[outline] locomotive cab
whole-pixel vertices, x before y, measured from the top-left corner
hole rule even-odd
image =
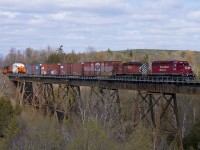
[[[194,74],[192,70],[192,68],[187,61],[179,61],[175,62],[173,66],[173,70],[178,71],[179,74],[179,72],[182,73],[182,75],[190,76],[194,76]]]
[[[5,74],[9,73],[10,67],[11,66],[4,66],[2,70],[2,73]]]

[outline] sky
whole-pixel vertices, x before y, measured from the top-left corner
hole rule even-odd
[[[12,47],[18,50],[24,50],[27,48],[32,48],[36,50],[41,50],[45,49],[49,46],[53,49],[59,48],[61,44],[65,52],[71,52],[72,48],[76,52],[85,52],[88,46],[94,47],[97,51],[110,49],[111,50],[140,49],[168,49],[191,50],[200,50],[200,0],[28,0],[0,0],[0,54],[6,55]]]

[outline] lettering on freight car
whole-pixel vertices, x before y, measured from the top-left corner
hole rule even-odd
[[[166,69],[159,69],[159,71],[166,71]]]
[[[133,67],[132,66],[128,66],[128,69],[132,69]]]
[[[168,66],[161,66],[159,67],[165,69],[166,67],[166,69],[170,67]]]

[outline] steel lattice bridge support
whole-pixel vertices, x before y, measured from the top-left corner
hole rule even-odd
[[[52,114],[57,115],[57,117],[61,120],[65,118],[68,118],[68,115],[76,111],[77,107],[76,103],[81,103],[80,91],[80,87],[76,86],[68,86],[64,84],[54,85],[52,83],[32,82],[24,82],[26,81],[20,82],[19,80],[16,85],[16,98],[19,102],[20,106],[28,106],[33,107],[33,108],[42,110],[46,114]]]
[[[17,82],[16,97],[16,98],[19,102],[20,106],[28,106],[33,107],[37,109],[44,109],[45,114],[48,112],[54,113],[54,107],[55,99],[53,85],[51,84],[31,82],[27,82],[23,81],[24,82]]]
[[[49,80],[45,82],[33,80],[20,80],[15,80],[17,89],[16,92],[17,98],[21,106],[26,105],[34,107],[36,109],[42,109],[46,113],[57,115],[57,117],[61,120],[68,118],[72,115],[79,113],[83,121],[87,115],[93,115],[100,119],[104,122],[111,121],[107,118],[115,118],[116,121],[120,116],[120,111],[121,113],[120,104],[119,91],[117,85],[115,89],[110,83],[102,82],[99,86],[92,83],[97,82],[92,80],[90,81],[86,80],[81,81],[75,80],[71,82],[63,80],[63,82],[54,82]],[[154,92],[146,92],[142,91],[139,91],[135,100],[133,118],[133,127],[136,128],[140,124],[146,127],[151,127],[153,131],[154,137],[154,149],[156,149],[161,145],[165,145],[165,149],[170,149],[173,147],[174,143],[178,143],[179,149],[183,149],[182,144],[182,139],[181,126],[179,120],[176,93]],[[90,98],[88,98],[87,102],[83,101],[83,96],[81,92],[81,86],[86,86],[90,87]],[[124,86],[123,82],[119,82],[120,86],[119,87],[125,89],[131,89]],[[140,87],[140,82],[139,84],[130,90],[136,90]],[[163,143],[163,139],[167,139],[168,143]],[[97,112],[102,112],[103,115],[101,115]],[[144,83],[143,82],[141,86],[142,88]],[[163,85],[158,84],[159,87]],[[150,89],[150,86],[147,88]],[[89,83],[88,85],[85,83]],[[89,112],[86,110],[90,110]]]
[[[121,110],[120,105],[119,90],[117,89],[110,89],[94,87],[91,87],[90,92],[90,102],[89,100],[90,105],[88,106],[90,106],[89,110],[91,111],[90,113],[98,119],[105,124],[109,122],[118,121],[119,121],[120,117]],[[113,119],[110,119],[111,118]]]
[[[174,143],[178,144],[179,149],[183,149],[182,140],[182,132],[179,118],[178,111],[176,95],[175,93],[160,93],[144,92],[138,91],[134,106],[133,119],[133,128],[137,127],[137,125],[141,124],[146,127],[151,127],[153,131],[154,137],[154,149],[156,149],[162,145],[166,145],[165,149],[173,149]],[[162,139],[163,139],[168,142],[164,144]]]
[[[20,106],[29,106],[34,108],[43,110],[45,114],[49,113],[50,114],[56,114],[59,119],[62,120],[69,117],[74,114],[78,113],[82,114],[81,115],[83,121],[87,115],[92,115],[97,117],[103,119],[104,122],[108,121],[108,118],[119,118],[120,114],[120,107],[119,94],[118,89],[111,89],[99,88],[91,87],[89,92],[90,97],[87,101],[83,101],[82,99],[80,86],[74,86],[63,84],[57,84],[37,82],[29,82],[21,81],[23,82],[18,81],[17,84],[16,97],[19,101]],[[102,111],[103,116],[99,116],[97,115],[102,114],[97,111]],[[89,112],[86,110],[90,110]]]

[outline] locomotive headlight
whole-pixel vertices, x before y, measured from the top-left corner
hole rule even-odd
[[[186,69],[188,70],[192,68],[188,66],[185,66],[185,70]]]

